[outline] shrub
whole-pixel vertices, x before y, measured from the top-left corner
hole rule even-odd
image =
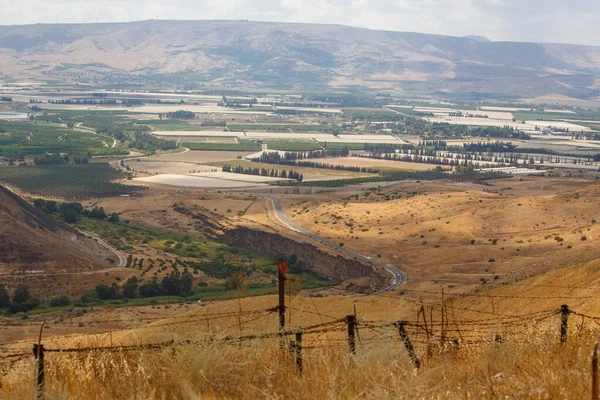
[[[71,299],[67,296],[59,296],[61,297],[56,297],[51,299],[49,304],[53,307],[60,307],[67,306],[71,304]]]

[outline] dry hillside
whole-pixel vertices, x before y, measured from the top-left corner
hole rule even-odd
[[[79,233],[66,225],[59,222],[33,207],[6,188],[0,185],[0,273],[5,274],[28,271],[45,272],[63,272],[84,271],[109,267],[118,263],[114,254],[93,240]]]

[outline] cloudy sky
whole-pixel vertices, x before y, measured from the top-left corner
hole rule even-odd
[[[458,36],[481,35],[493,40],[572,43],[600,45],[600,37],[597,26],[600,16],[600,1],[596,0],[262,0],[40,0],[0,0],[0,25],[67,22],[115,22],[152,19],[246,19],[258,21],[333,23],[377,29],[431,33]]]

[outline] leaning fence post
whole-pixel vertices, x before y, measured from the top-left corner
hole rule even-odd
[[[350,355],[351,355],[355,354],[356,348],[355,332],[356,328],[356,317],[353,315],[349,315],[346,317],[348,336],[348,342]]]
[[[592,358],[592,400],[600,400],[600,391],[598,385],[598,347],[599,343],[596,341],[595,345]]]
[[[36,374],[37,378],[36,382],[37,388],[37,399],[43,399],[44,395],[44,387],[45,383],[44,372],[44,346],[41,344],[33,344],[33,352],[36,362]]]
[[[417,369],[421,367],[421,363],[415,351],[412,343],[405,328],[405,321],[397,321],[396,324],[398,328],[399,333],[404,345],[408,352],[410,357],[414,364]]]
[[[562,305],[560,310],[561,314],[561,320],[560,339],[561,343],[565,343],[567,339],[567,335],[568,317],[569,313],[570,313],[568,305]]]

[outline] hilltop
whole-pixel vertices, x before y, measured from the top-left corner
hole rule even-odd
[[[599,96],[600,47],[573,45],[483,41],[470,37],[463,38],[403,32],[380,31],[336,25],[273,23],[239,21],[152,21],[125,23],[81,24],[44,24],[0,27],[0,68],[5,76],[11,78],[64,79],[68,82],[95,83],[99,82],[172,83],[215,88],[311,89],[361,87],[399,94],[435,94],[447,97],[476,99],[493,98],[517,98],[550,95],[563,95],[581,98],[593,98]]]

